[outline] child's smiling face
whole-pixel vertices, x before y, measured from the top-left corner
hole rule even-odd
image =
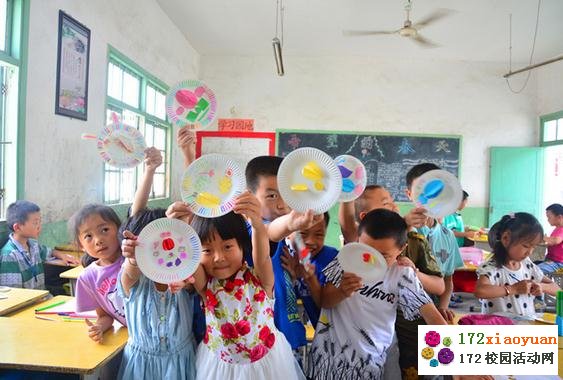
[[[240,270],[243,260],[243,252],[236,239],[234,238],[223,240],[216,231],[214,231],[209,241],[202,242],[202,249],[201,264],[208,275],[220,279],[225,279],[230,277]]]

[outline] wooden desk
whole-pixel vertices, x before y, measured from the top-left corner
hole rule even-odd
[[[79,266],[75,267],[60,274],[60,277],[64,279],[68,279],[70,283],[70,290],[71,296],[75,296],[74,291],[75,293],[77,279],[82,272],[84,271],[84,266],[83,268],[80,264]]]
[[[43,315],[57,320],[53,321],[35,319],[34,308],[44,306],[58,301],[73,299],[67,296],[58,296],[50,300],[14,314],[9,317],[0,318],[0,368],[5,368],[77,374],[87,378],[97,378],[100,369],[122,350],[128,339],[127,329],[116,323],[113,329],[108,330],[104,335],[102,344],[96,343],[88,337],[86,324],[77,322],[63,322],[59,316],[53,315]]]
[[[0,292],[0,295],[8,297],[4,299],[0,299],[0,316],[8,314],[14,311],[27,306],[35,303],[45,298],[50,294],[47,290],[24,289],[20,288],[10,288],[10,290],[6,292]]]

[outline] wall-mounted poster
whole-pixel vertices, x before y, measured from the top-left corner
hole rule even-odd
[[[88,75],[90,40],[90,30],[67,14],[60,10],[59,15],[58,38],[57,69],[55,113],[61,115],[77,118],[83,120],[87,120],[88,91]]]

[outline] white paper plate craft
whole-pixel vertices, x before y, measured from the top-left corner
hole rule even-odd
[[[204,217],[219,217],[233,210],[235,198],[245,191],[246,187],[246,180],[242,169],[238,162],[226,156],[219,154],[207,154],[199,158],[190,165],[184,173],[181,192],[182,198],[190,207],[194,214]]]
[[[119,168],[132,168],[143,162],[147,146],[143,135],[134,127],[119,122],[116,116],[113,122],[100,131],[99,135],[86,134],[82,134],[82,139],[91,140],[96,140],[98,152],[102,158],[108,165]]]
[[[199,80],[187,80],[179,83],[170,89],[166,97],[166,109],[169,121],[179,127],[182,127],[189,124],[194,124],[194,126],[204,128],[211,124],[215,119],[217,111],[217,101],[214,93],[209,87]]]
[[[444,170],[433,170],[425,173],[414,181],[413,185],[412,194],[414,203],[419,207],[423,207],[428,210],[427,215],[433,218],[441,218],[455,212],[462,200],[462,189],[458,179],[452,174]]]
[[[177,219],[160,218],[146,225],[138,236],[139,245],[136,250],[136,260],[139,268],[145,276],[156,282],[166,284],[184,280],[193,274],[198,267],[202,248],[200,240],[197,234],[190,225]]]
[[[342,177],[339,170],[334,161],[329,155],[315,148],[306,147],[297,149],[288,154],[283,160],[279,168],[277,178],[280,194],[289,207],[299,212],[305,212],[310,209],[316,214],[321,214],[327,211],[338,201],[342,188]]]
[[[342,176],[342,191],[339,198],[339,202],[350,202],[358,198],[363,192],[367,183],[367,178],[365,166],[360,160],[353,156],[349,155],[340,155],[334,160]]]
[[[369,283],[376,282],[383,279],[387,270],[387,265],[383,256],[375,249],[367,245],[360,243],[348,243],[342,247],[337,256],[337,258],[342,269],[346,272],[350,272],[355,274],[362,278],[363,281]]]

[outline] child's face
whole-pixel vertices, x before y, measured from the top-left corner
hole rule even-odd
[[[315,257],[323,247],[326,234],[326,229],[325,222],[324,218],[316,224],[310,228],[296,233],[300,233],[304,243],[309,250],[312,257]],[[293,239],[290,240],[293,242]]]
[[[552,212],[550,211],[546,211],[546,215],[548,223],[552,226],[559,226],[563,225],[563,215],[556,215]]]
[[[358,241],[363,244],[370,246],[380,252],[389,264],[390,263],[394,262],[401,253],[404,247],[398,246],[396,240],[392,238],[375,239],[370,236],[364,232],[360,235]]]
[[[120,254],[120,247],[118,239],[118,227],[113,223],[106,221],[97,213],[88,217],[79,228],[79,233],[78,238],[81,248],[92,257],[99,259],[103,262],[110,263],[114,261]]]
[[[39,212],[29,213],[26,221],[22,224],[16,223],[14,226],[14,232],[15,232],[22,237],[27,239],[31,238],[32,239],[38,239],[41,231],[41,213]]]
[[[508,252],[508,256],[510,260],[521,261],[530,256],[535,248],[542,240],[542,236],[538,234],[538,235],[530,239],[527,239],[516,242],[510,243],[510,231],[505,231],[501,237],[501,241],[504,246]]]
[[[468,198],[466,198],[462,200],[458,208],[459,211],[463,210],[467,205],[468,201]]]
[[[231,277],[241,268],[243,260],[243,252],[236,239],[235,238],[223,240],[216,231],[214,232],[210,241],[202,242],[202,249],[201,264],[208,276],[211,276],[220,279],[225,279]]]
[[[398,208],[394,202],[388,190],[384,188],[378,188],[370,190],[363,195],[365,204],[365,210],[360,211],[359,215],[361,220],[369,211],[376,209],[382,208],[390,210],[398,213]]]
[[[277,218],[286,214],[289,212],[289,208],[281,197],[278,189],[277,178],[276,176],[260,176],[256,190],[255,195],[260,202],[262,218],[270,222]]]

